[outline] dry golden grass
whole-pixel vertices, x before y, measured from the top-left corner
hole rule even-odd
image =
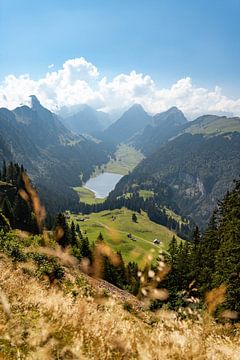
[[[194,322],[190,317],[186,320],[180,320],[176,313],[163,310],[153,314],[140,308],[130,312],[124,311],[119,290],[111,291],[112,296],[91,296],[86,291],[86,287],[94,286],[94,279],[91,286],[87,284],[86,276],[80,274],[78,269],[70,264],[65,269],[65,281],[61,284],[56,283],[50,286],[49,281],[41,281],[27,274],[24,268],[27,264],[14,264],[4,255],[0,253],[0,359],[27,359],[31,360],[50,359],[139,359],[143,360],[160,359],[183,359],[240,360],[240,341],[239,330],[236,326],[215,324],[209,313],[203,316],[195,316]],[[77,286],[77,280],[80,276],[83,286]],[[97,287],[91,292],[96,295]]]

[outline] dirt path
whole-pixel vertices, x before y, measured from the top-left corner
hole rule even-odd
[[[108,230],[110,232],[118,232],[123,234],[127,236],[128,232],[116,229],[117,228],[112,228],[105,224],[98,221],[96,221],[96,224],[98,224],[102,226]],[[154,247],[159,248],[159,246],[154,244],[150,241],[136,235],[132,234],[134,238],[139,239],[146,242],[150,244]]]

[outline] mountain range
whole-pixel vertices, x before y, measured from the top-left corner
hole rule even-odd
[[[188,122],[183,113],[177,107],[173,107],[168,110],[164,112],[157,114],[152,118],[150,123],[145,127],[143,129],[140,134],[135,135],[132,141],[132,143],[136,148],[141,150],[145,155],[149,155],[159,148],[162,144],[169,140],[172,137],[179,133],[179,132]]]
[[[116,145],[122,142],[130,141],[130,139],[140,131],[144,129],[151,120],[151,116],[145,111],[141,105],[136,104],[131,107],[125,112],[123,114],[119,119],[112,124],[103,132],[98,136],[103,140],[111,142]]]
[[[89,179],[95,168],[107,162],[110,156],[120,143],[129,144],[142,152],[146,158],[127,176],[122,179],[111,194],[111,199],[116,199],[126,194],[139,195],[139,191],[144,190],[152,192],[157,206],[167,205],[182,216],[190,218],[202,226],[208,221],[211,212],[231,184],[234,178],[238,178],[240,166],[240,119],[236,117],[228,118],[223,116],[209,115],[204,115],[191,122],[187,120],[182,111],[175,107],[151,117],[140,104],[135,104],[129,109],[116,121],[104,130],[103,123],[107,123],[107,115],[86,106],[81,107],[78,112],[70,116],[66,109],[64,119],[43,107],[35,96],[31,96],[31,106],[21,106],[12,111],[2,108],[0,112],[0,159],[19,163],[24,165],[39,190],[44,202],[50,210],[63,209],[71,207],[78,208],[78,197],[72,189],[73,186],[79,186]],[[92,137],[81,133],[91,134],[98,138],[96,140]]]
[[[101,142],[96,142],[79,135],[75,135],[63,125],[58,116],[54,114],[42,106],[36,97],[32,96],[32,107],[22,106],[12,111],[2,108],[0,110],[0,158],[3,160],[17,162],[24,165],[31,177],[35,185],[39,188],[41,196],[48,208],[53,208],[54,210],[71,206],[77,206],[78,202],[78,197],[71,188],[80,184],[88,179],[96,166],[108,161],[108,155],[111,149]]]
[[[101,111],[97,111],[91,107],[87,105],[83,105],[80,110],[68,116],[61,117],[61,120],[66,127],[76,133],[81,134],[89,134],[91,135],[97,132],[104,130],[111,122],[110,116],[106,113]]]
[[[199,225],[204,227],[208,221],[211,213],[227,190],[233,184],[233,180],[239,178],[240,162],[240,118],[233,118],[208,115],[199,118],[192,122],[185,122],[182,116],[182,125],[173,119],[168,121],[169,127],[165,127],[163,120],[162,137],[158,149],[148,155],[129,175],[122,178],[111,195],[111,199],[131,194],[134,198],[142,189],[153,192],[156,206],[167,205],[183,216],[191,218]],[[149,143],[151,149],[156,138],[154,132],[150,138],[151,130],[147,141],[143,145],[144,150]],[[165,198],[163,188],[167,189]],[[173,113],[180,114],[174,108]],[[151,125],[153,129],[156,125]],[[159,123],[159,131],[161,126]]]

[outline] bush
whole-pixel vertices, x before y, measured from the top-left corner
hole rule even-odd
[[[2,230],[0,233],[0,250],[1,250],[7,254],[7,255],[12,257],[14,261],[26,261],[27,257],[27,256],[24,252],[24,248],[23,244],[19,240],[14,233],[10,232],[6,234]]]
[[[38,265],[37,274],[39,277],[46,276],[49,278],[50,282],[52,282],[55,280],[61,280],[64,276],[64,270],[54,257],[49,257],[46,255],[38,253],[32,253],[30,254],[29,254],[32,258],[37,264]]]

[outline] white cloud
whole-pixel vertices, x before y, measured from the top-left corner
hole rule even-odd
[[[50,69],[54,67],[54,64],[49,64],[48,67],[48,69]]]
[[[156,84],[150,76],[133,71],[128,74],[120,74],[109,80],[100,74],[96,66],[82,58],[68,59],[58,71],[48,71],[44,77],[38,80],[32,79],[29,74],[25,74],[18,77],[11,75],[6,76],[0,87],[0,106],[12,109],[21,104],[26,103],[29,95],[34,94],[38,97],[42,104],[51,110],[59,109],[63,106],[70,106],[80,104],[88,104],[97,109],[103,109],[110,111],[121,108],[126,108],[135,103],[139,103],[143,105],[145,109],[151,113],[156,113],[166,110],[172,106],[177,106],[191,119],[203,114],[210,113],[231,113],[235,115],[240,115],[240,98],[236,100],[231,99],[223,95],[221,89],[217,86],[212,90],[195,86],[190,77],[183,78],[179,80],[169,88],[162,88]],[[55,65],[52,64],[47,67],[50,69]]]

